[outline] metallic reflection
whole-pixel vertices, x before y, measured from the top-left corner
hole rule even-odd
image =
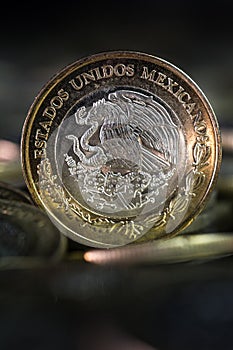
[[[137,245],[126,246],[121,248],[117,248],[109,250],[91,250],[84,253],[84,260],[91,263],[103,265],[112,264],[139,264],[162,263],[169,263],[182,262],[194,260],[209,259],[223,256],[233,254],[233,233],[210,233],[206,234],[196,234],[184,236],[179,236],[169,240],[157,240]]]

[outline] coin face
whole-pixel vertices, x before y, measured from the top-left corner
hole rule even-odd
[[[143,239],[172,237],[190,224],[202,210],[216,181],[221,159],[221,149],[218,122],[208,101],[198,86],[183,72],[167,61],[144,53],[119,51],[103,53],[82,59],[66,67],[50,80],[42,89],[31,106],[23,128],[21,148],[23,169],[26,182],[30,192],[36,203],[43,208],[60,231],[75,241],[94,247],[113,247],[125,245]]]

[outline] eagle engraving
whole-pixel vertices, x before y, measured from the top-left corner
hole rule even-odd
[[[77,158],[77,174],[83,182],[83,190],[86,194],[86,201],[91,202],[98,209],[104,209],[108,207],[112,210],[133,209],[149,202],[153,204],[161,186],[167,185],[168,181],[174,174],[180,151],[180,131],[166,107],[151,96],[129,90],[119,90],[115,92],[109,93],[107,97],[94,102],[92,106],[87,108],[85,106],[79,107],[75,113],[76,125],[88,127],[79,138],[73,134],[66,135],[67,139],[72,140],[73,151]]]

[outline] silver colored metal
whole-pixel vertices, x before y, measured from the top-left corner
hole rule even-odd
[[[155,210],[156,206],[162,206],[167,198],[167,191],[176,180],[179,172],[183,173],[186,162],[186,150],[182,127],[176,114],[167,106],[151,96],[129,90],[118,90],[104,98],[97,100],[87,109],[84,105],[78,108],[74,115],[75,122],[77,126],[72,134],[65,135],[68,141],[57,138],[64,148],[70,149],[69,144],[73,146],[73,152],[77,161],[71,156],[64,154],[64,160],[60,163],[66,162],[71,176],[66,179],[76,182],[70,188],[78,186],[81,204],[100,214],[116,217],[137,215],[141,209],[145,213]],[[61,126],[60,131],[63,137],[66,129]]]

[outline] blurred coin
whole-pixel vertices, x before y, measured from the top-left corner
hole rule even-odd
[[[82,59],[65,68],[49,81],[36,98],[30,109],[24,124],[21,147],[24,175],[29,190],[36,203],[47,212],[53,223],[68,237],[87,246],[100,247],[114,247],[126,245],[140,239],[169,238],[180,232],[194,220],[203,209],[215,185],[221,160],[221,148],[218,122],[209,102],[199,87],[181,70],[163,59],[142,53],[119,51],[99,54]]]
[[[102,249],[91,250],[84,253],[84,260],[94,264],[106,265],[143,264],[154,264],[175,263],[200,260],[217,258],[233,254],[233,232],[229,233],[217,233],[181,235],[168,240],[157,240],[133,246],[120,247],[109,250],[100,250]],[[75,260],[75,253],[73,253],[73,257]]]
[[[219,193],[221,196],[227,198],[232,199],[232,203],[233,201],[233,173],[230,177],[230,175],[221,177],[219,179],[217,185]]]
[[[224,151],[231,153],[233,153],[233,129],[231,128],[222,128],[221,130],[222,142],[222,146]]]
[[[23,176],[21,164],[20,159],[20,150],[19,145],[10,141],[1,139],[0,142],[0,181],[2,181],[10,184],[16,186],[21,186],[25,184]]]
[[[233,232],[233,222],[231,218],[230,220],[233,210],[233,200],[232,203],[228,200],[227,201],[225,196],[225,199],[218,199],[212,209],[208,209],[203,211],[192,224],[190,224],[187,228],[182,231],[182,234],[193,233],[197,233],[204,232],[202,233],[213,232]]]
[[[36,207],[26,203],[1,199],[0,202],[0,266],[5,264],[8,257],[20,257],[24,256],[39,257],[45,258],[54,261],[61,259],[66,251],[66,239],[51,222],[48,217],[43,211]]]
[[[221,168],[220,170],[219,179],[222,179],[233,176],[233,156],[228,154],[229,155],[224,154],[222,160]]]
[[[219,177],[217,183],[217,189],[218,193],[221,198],[225,198],[233,201],[233,158],[232,154],[228,152],[224,152],[223,154],[222,163],[221,165]]]
[[[20,150],[18,145],[10,141],[1,139],[0,142],[0,162],[16,161],[19,159],[20,155]]]
[[[24,202],[29,204],[33,204],[33,203],[29,195],[22,190],[14,187],[12,185],[0,181],[0,199],[4,199],[12,201],[17,201]]]

